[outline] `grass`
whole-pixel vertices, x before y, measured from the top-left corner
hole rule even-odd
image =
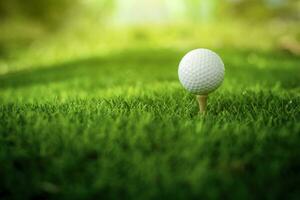
[[[226,77],[223,86],[209,97],[207,116],[199,115],[195,97],[183,90],[177,79],[177,66],[180,59],[184,54],[184,50],[176,51],[168,49],[135,49],[99,57],[93,57],[46,66],[24,67],[25,70],[0,75],[0,196],[5,199],[94,199],[98,198],[111,199],[241,199],[295,199],[299,198],[300,162],[300,102],[299,91],[300,71],[299,66],[300,58],[281,52],[266,52],[224,49],[215,50],[223,57],[226,67]]]

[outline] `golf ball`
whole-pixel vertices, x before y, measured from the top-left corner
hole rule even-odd
[[[179,79],[184,88],[190,92],[199,95],[206,95],[210,93],[216,89],[222,84],[224,77],[225,70],[223,61],[216,53],[210,50],[206,49],[196,49],[189,52],[184,56],[180,62],[178,71]]]

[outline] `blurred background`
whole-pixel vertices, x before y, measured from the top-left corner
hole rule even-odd
[[[47,63],[48,64],[86,57],[105,55],[131,49],[178,49],[182,50],[201,47],[217,49],[226,49],[270,51],[284,51],[296,55],[300,55],[300,1],[295,0],[171,0],[44,0],[5,0],[0,2],[0,74],[3,74],[39,64]]]

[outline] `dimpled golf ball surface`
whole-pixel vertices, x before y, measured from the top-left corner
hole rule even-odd
[[[179,79],[181,83],[189,92],[200,95],[205,95],[213,91],[219,87],[222,83],[224,78],[224,73],[225,71],[223,62],[221,58],[217,54],[210,50],[206,49],[196,49],[187,53],[182,59],[179,65],[178,76],[179,74]]]

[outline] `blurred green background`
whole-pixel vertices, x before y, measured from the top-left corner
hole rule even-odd
[[[188,49],[201,47],[216,48],[271,50],[287,51],[298,55],[300,51],[300,33],[299,29],[300,9],[300,2],[296,0],[188,0],[141,0],[40,0],[11,0],[0,2],[0,74],[6,73],[42,63],[59,62],[80,57],[85,57],[97,55],[106,55],[112,52],[118,52],[131,48],[155,48]]]

